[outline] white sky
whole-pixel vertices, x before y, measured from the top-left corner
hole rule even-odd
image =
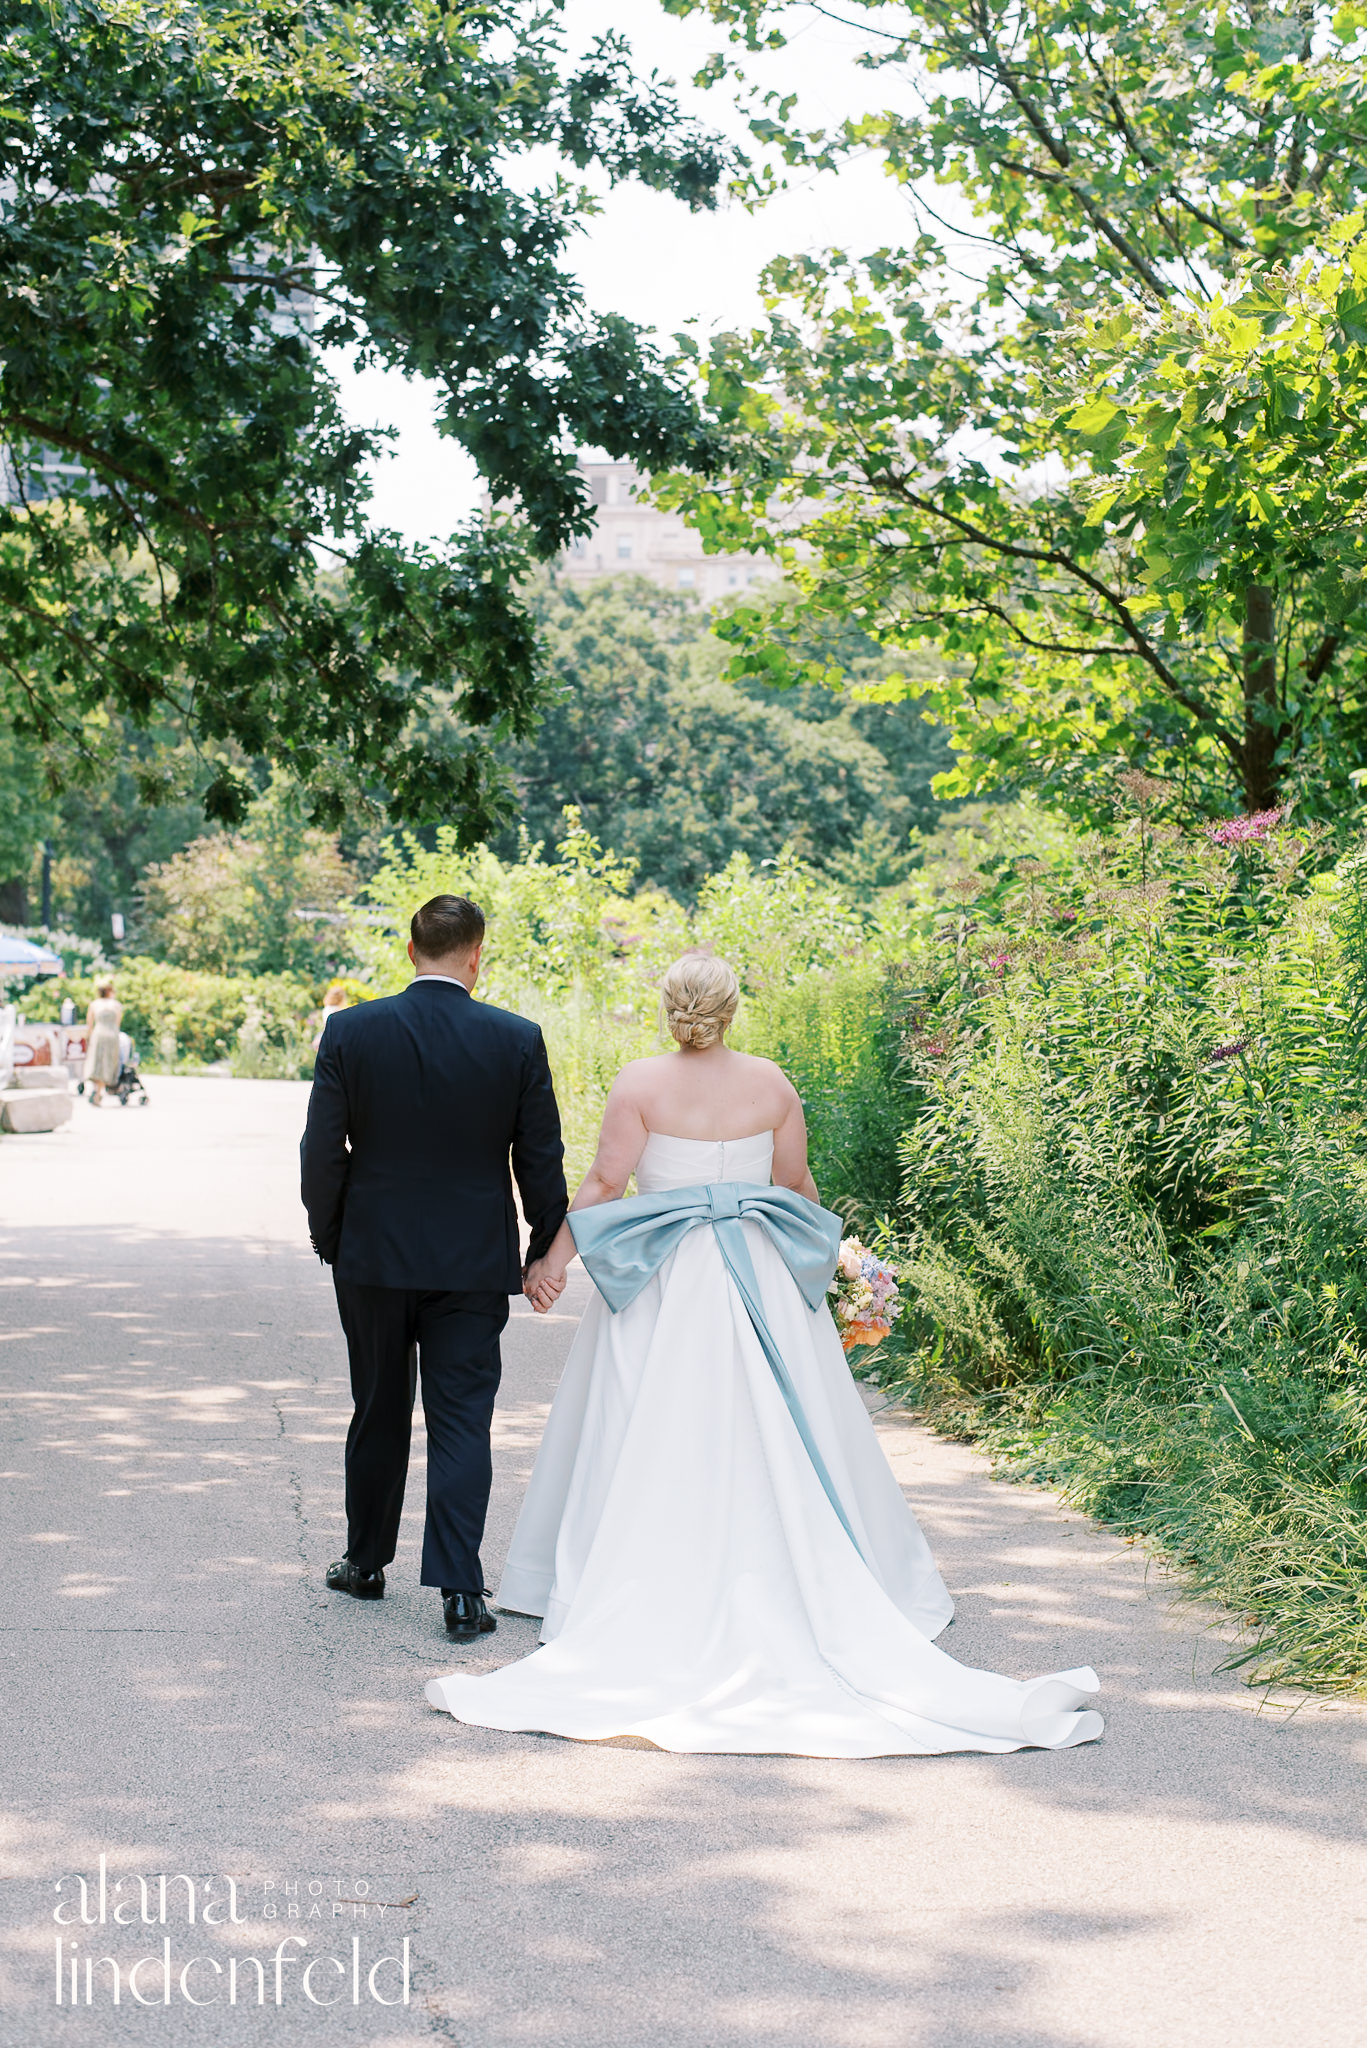
[[[695,323],[700,333],[748,325],[759,313],[755,284],[764,263],[775,255],[840,245],[861,252],[910,239],[915,230],[905,196],[872,159],[814,179],[802,179],[756,215],[733,203],[696,216],[672,198],[628,185],[604,196],[602,213],[587,222],[570,255],[592,310],[618,312],[664,337]],[[340,364],[343,403],[357,423],[397,428],[397,449],[378,466],[371,512],[376,524],[397,529],[408,539],[444,538],[478,501],[479,485],[473,465],[457,445],[437,435],[429,387],[383,372],[356,373]],[[684,106],[715,128],[743,134],[727,85],[700,94],[688,82],[709,54],[723,45],[723,32],[704,20],[667,17],[654,0],[634,0],[630,9],[601,0],[567,0],[566,23],[572,51],[611,27],[626,29],[640,70],[676,80]],[[862,41],[854,32],[813,11],[804,22],[795,15],[789,50],[749,62],[767,87],[800,93],[799,110],[814,127],[889,100],[898,90],[893,73],[864,74],[853,61]]]

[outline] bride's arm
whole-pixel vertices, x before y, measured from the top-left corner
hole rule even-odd
[[[808,1165],[807,1136],[801,1101],[796,1091],[784,1078],[790,1099],[786,1116],[775,1128],[772,1178],[775,1185],[791,1189],[819,1204],[819,1195]]]
[[[621,1198],[644,1148],[648,1135],[630,1068],[615,1080],[606,1105],[594,1160],[570,1204],[571,1212]],[[547,1307],[563,1288],[566,1269],[577,1253],[568,1223],[563,1224],[543,1257],[527,1269],[523,1290],[538,1308]]]

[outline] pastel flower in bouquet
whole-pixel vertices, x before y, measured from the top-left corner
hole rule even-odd
[[[897,1268],[876,1255],[856,1239],[842,1239],[835,1275],[829,1287],[833,1316],[846,1354],[860,1346],[877,1344],[888,1336],[899,1307]]]

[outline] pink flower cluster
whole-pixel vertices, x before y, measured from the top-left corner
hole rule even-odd
[[[1285,816],[1284,807],[1274,808],[1206,827],[1207,834],[1213,843],[1223,848],[1234,848],[1250,842],[1264,841]]]
[[[833,1298],[833,1312],[843,1348],[848,1352],[857,1346],[878,1343],[889,1334],[899,1308],[897,1268],[873,1254],[858,1239],[842,1239],[836,1273],[828,1290]]]
[[[914,1048],[925,1057],[936,1059],[947,1057],[952,1048],[951,1039],[947,1031],[936,1034],[918,1034],[913,1039]]]

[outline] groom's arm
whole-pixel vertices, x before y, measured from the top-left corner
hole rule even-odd
[[[531,1233],[527,1258],[529,1264],[544,1255],[564,1219],[568,1205],[561,1126],[544,1039],[539,1028],[526,1056],[511,1157],[522,1208]]]
[[[336,1020],[324,1031],[317,1055],[304,1135],[301,1141],[301,1194],[307,1213],[311,1242],[321,1258],[329,1265],[335,1262],[341,1231],[350,1158],[348,1146],[348,1106],[337,1046]]]

